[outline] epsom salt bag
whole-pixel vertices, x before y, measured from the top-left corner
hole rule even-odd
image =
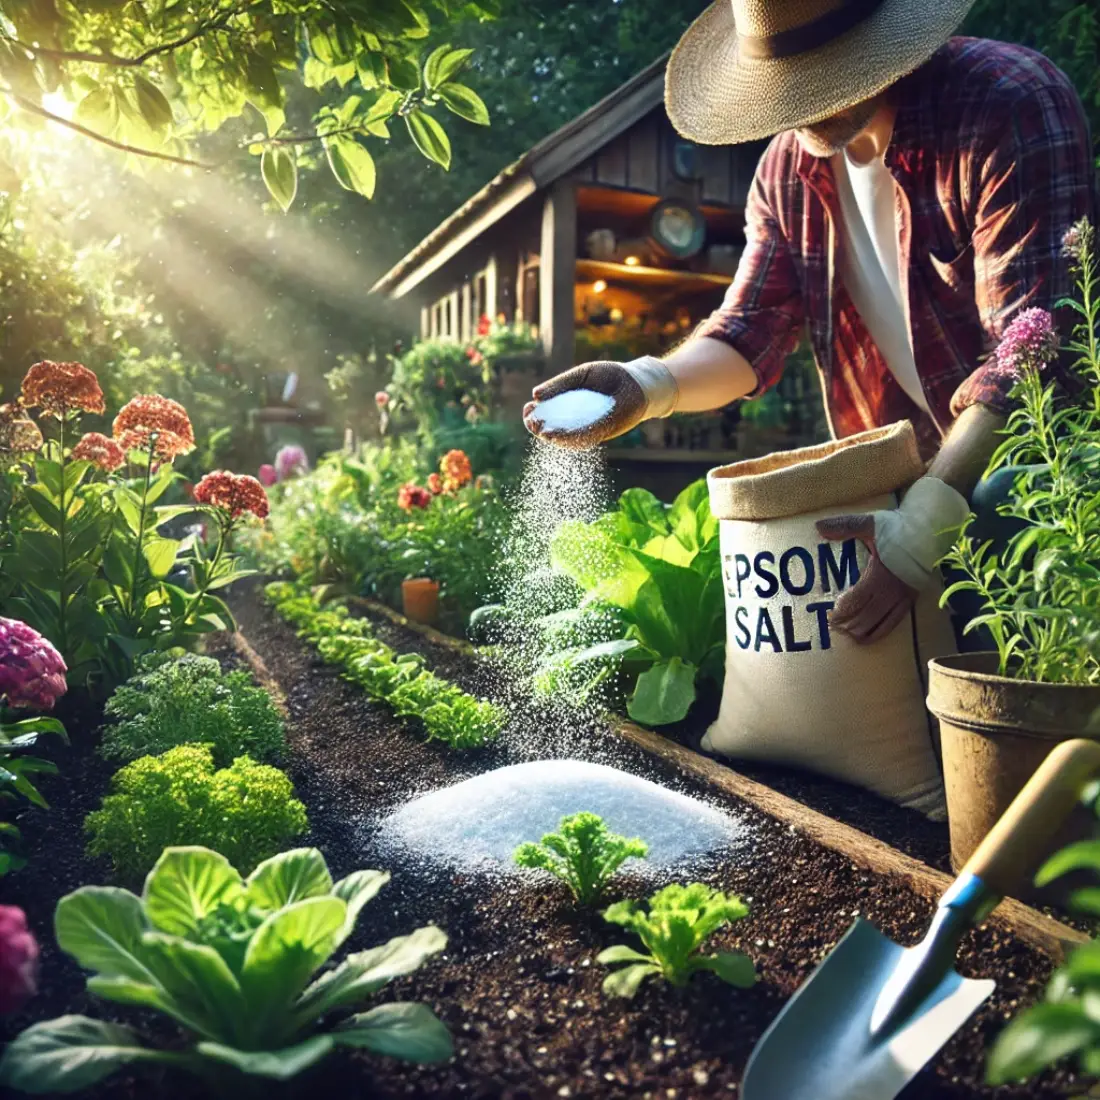
[[[870,557],[861,541],[832,542],[819,537],[814,522],[828,516],[896,508],[902,491],[925,472],[909,421],[841,440],[714,469],[708,478],[711,508],[720,521],[727,622],[726,676],[720,714],[703,739],[703,748],[731,757],[795,765],[866,788],[934,818],[944,814],[937,727],[924,706],[927,661],[956,649],[948,612],[939,610],[940,589],[923,592],[909,618],[882,640],[863,647],[830,627],[828,616],[839,594],[854,586]]]

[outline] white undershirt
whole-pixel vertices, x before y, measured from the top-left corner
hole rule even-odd
[[[844,237],[841,275],[856,307],[891,372],[906,394],[923,410],[928,411],[928,405],[919,380],[908,325],[901,280],[893,178],[880,155],[864,165],[852,161],[845,150],[831,158],[842,215],[840,230]]]

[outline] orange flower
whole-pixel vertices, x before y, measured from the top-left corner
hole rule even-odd
[[[168,461],[193,450],[195,443],[193,429],[186,411],[179,403],[158,395],[137,395],[123,408],[115,419],[113,426],[114,438],[124,450],[146,450],[151,444],[157,457]]]
[[[469,457],[461,450],[455,448],[442,457],[440,464],[440,469],[443,475],[443,486],[448,491],[454,491],[471,481],[473,475]]]
[[[22,402],[26,407],[40,407],[44,414],[60,418],[71,412],[78,411],[101,414],[105,411],[104,395],[94,372],[76,362],[64,362],[40,361],[29,369],[22,382]]]
[[[100,433],[93,432],[85,434],[72,451],[72,459],[89,461],[108,472],[118,469],[125,461],[125,453],[122,447],[112,439]]]
[[[18,401],[0,405],[0,456],[31,453],[36,451],[43,445],[43,438],[37,425],[31,420],[24,417],[22,404]]]
[[[443,491],[443,485],[439,474],[433,472],[428,476],[427,483],[428,488],[433,495],[440,495]]]
[[[264,488],[257,479],[249,475],[236,475],[227,471],[215,471],[204,476],[194,488],[194,498],[197,502],[218,508],[228,513],[234,519],[246,512],[251,512],[262,520],[269,515],[269,502]]]

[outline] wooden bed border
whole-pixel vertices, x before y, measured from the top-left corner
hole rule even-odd
[[[849,825],[832,818],[735,771],[731,767],[611,713],[607,717],[609,731],[680,772],[735,797],[872,872],[898,878],[916,893],[931,900],[938,898],[953,881],[950,876]],[[1005,899],[989,920],[1059,962],[1069,949],[1087,941],[1087,935],[1013,898]],[[479,649],[470,643],[411,620],[387,606],[365,598],[350,597],[348,604],[421,635],[432,644],[469,657],[476,657]],[[257,681],[271,692],[285,715],[286,697],[260,657],[240,633],[232,635],[234,648],[253,671]]]

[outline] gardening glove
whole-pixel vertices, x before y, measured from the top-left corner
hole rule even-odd
[[[623,435],[645,419],[670,416],[675,408],[679,392],[675,379],[665,364],[655,357],[647,356],[626,363],[601,361],[584,364],[562,373],[536,387],[532,392],[533,400],[523,408],[523,421],[529,432],[556,445],[579,450],[590,449],[607,440]],[[568,391],[591,390],[611,397],[615,402],[610,411],[595,423],[572,429],[544,430],[539,414],[539,404]]]
[[[936,563],[949,551],[971,510],[964,496],[937,478],[927,476],[918,480],[909,490],[896,510],[880,510],[869,514],[843,515],[817,521],[816,527],[821,537],[838,541],[859,537],[870,553],[870,563],[857,583],[840,596],[830,616],[831,626],[863,645],[884,639],[907,615],[921,592],[932,585],[936,577]]]

